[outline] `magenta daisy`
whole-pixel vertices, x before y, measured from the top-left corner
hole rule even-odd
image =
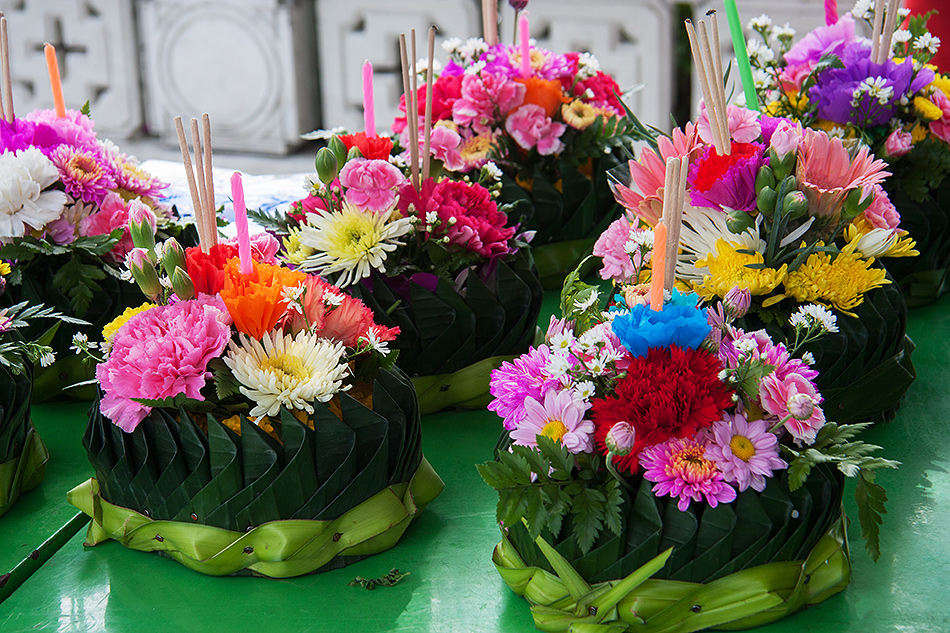
[[[116,187],[116,182],[111,168],[99,149],[94,150],[78,148],[67,145],[62,145],[53,152],[51,159],[56,166],[59,172],[67,193],[75,199],[88,203],[100,204],[108,191]]]
[[[543,405],[532,397],[524,400],[525,417],[510,435],[515,444],[527,446],[537,446],[537,436],[543,435],[563,443],[571,453],[590,452],[594,449],[592,441],[594,429],[594,423],[583,418],[590,405],[577,397],[569,391],[549,391],[545,396]]]
[[[771,477],[774,470],[786,468],[787,464],[779,457],[778,437],[769,431],[769,426],[765,420],[748,421],[740,412],[733,415],[724,412],[724,419],[713,424],[711,431],[711,443],[706,450],[705,457],[714,461],[723,474],[724,482],[738,485],[739,493],[750,487],[759,492],[765,489],[766,477]]]
[[[678,510],[687,511],[691,501],[706,501],[710,507],[715,507],[720,503],[731,503],[737,496],[736,490],[724,481],[723,474],[712,460],[706,458],[707,442],[693,438],[673,439],[644,449],[639,456],[640,464],[645,467],[644,478],[655,483],[652,490],[657,496],[679,497]]]
[[[504,428],[509,431],[519,426],[525,416],[525,399],[533,398],[538,401],[548,392],[557,387],[558,381],[550,377],[544,370],[550,361],[552,356],[550,348],[545,344],[531,350],[510,362],[505,362],[491,374],[490,392],[495,399],[487,406],[488,410],[495,412],[504,419]]]
[[[139,196],[154,197],[170,185],[155,177],[141,168],[136,158],[122,153],[116,145],[110,141],[106,140],[101,145],[103,157],[111,163],[111,168],[118,188],[125,190]]]

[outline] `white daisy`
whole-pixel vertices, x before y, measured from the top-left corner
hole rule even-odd
[[[805,364],[810,366],[815,364],[815,359],[812,353],[807,351],[802,354],[801,359]]]
[[[574,304],[575,311],[581,312],[587,310],[598,302],[600,297],[599,291],[595,289],[591,289],[587,298],[583,300],[575,299]]]
[[[569,352],[576,339],[571,331],[563,331],[552,336],[549,344],[553,351],[562,351]]]
[[[574,386],[573,391],[577,399],[587,401],[595,395],[596,387],[592,381],[581,381]]]
[[[373,268],[385,273],[385,261],[388,253],[394,251],[402,242],[397,239],[412,230],[412,225],[408,218],[398,218],[390,220],[391,212],[378,213],[365,212],[345,202],[341,211],[320,215],[308,213],[308,224],[300,229],[300,242],[318,252],[304,259],[299,268],[304,271],[315,271],[323,276],[341,273],[336,285],[345,287],[369,276]]]
[[[231,370],[240,385],[240,392],[256,403],[249,413],[252,417],[277,415],[281,406],[291,409],[297,409],[312,413],[314,401],[327,402],[338,392],[349,388],[341,383],[349,372],[343,343],[317,337],[304,329],[295,336],[278,332],[266,332],[260,342],[243,334],[239,335],[241,342],[230,341],[224,362]]]
[[[43,191],[59,180],[59,173],[53,163],[35,147],[15,152],[7,152],[0,155],[0,239],[23,237],[28,231],[41,229],[48,223],[58,219],[62,215],[64,207],[71,199],[62,191]]]

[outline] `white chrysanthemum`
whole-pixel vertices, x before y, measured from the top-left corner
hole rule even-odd
[[[240,392],[256,403],[249,413],[252,417],[277,415],[282,405],[288,409],[297,409],[312,413],[314,401],[327,402],[335,394],[348,388],[343,386],[342,381],[349,371],[343,343],[317,337],[304,329],[295,336],[279,332],[267,332],[260,342],[241,333],[239,343],[231,340],[224,361],[231,370],[240,385]]]
[[[586,299],[583,300],[579,299],[575,299],[574,306],[575,311],[581,312],[587,310],[598,302],[600,298],[600,294],[598,290],[592,289]]]
[[[875,228],[860,236],[857,240],[854,250],[866,258],[879,257],[888,253],[901,237],[901,233],[896,229],[891,229]]]
[[[43,191],[59,179],[59,174],[54,164],[36,148],[32,147],[18,152],[6,152],[0,156],[0,239],[5,239],[24,236],[28,231],[42,229],[46,224],[59,218],[70,199],[63,191]]]
[[[503,174],[500,168],[493,162],[489,161],[482,168],[482,173],[487,176],[496,181],[500,180]]]
[[[709,274],[708,269],[695,267],[696,261],[716,252],[716,243],[718,239],[723,239],[742,248],[760,252],[765,252],[766,242],[760,238],[759,231],[761,216],[757,217],[755,225],[740,234],[731,233],[726,223],[726,214],[718,210],[692,206],[687,204],[684,208],[683,221],[680,238],[681,251],[678,256],[676,266],[676,278],[691,281],[702,282],[705,275]]]
[[[300,265],[300,270],[317,272],[323,276],[342,273],[336,284],[342,288],[370,275],[372,268],[384,273],[387,254],[403,243],[397,239],[412,230],[412,225],[408,218],[390,219],[391,212],[376,213],[363,211],[354,206],[344,203],[341,211],[320,215],[308,213],[308,223],[300,229],[300,243],[318,251],[305,259]]]
[[[835,315],[827,308],[818,304],[807,304],[799,307],[797,311],[790,316],[789,323],[794,327],[800,327],[804,328],[819,327],[822,331],[832,333],[838,331]]]

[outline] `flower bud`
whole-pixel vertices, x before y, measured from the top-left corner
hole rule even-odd
[[[762,215],[770,216],[775,210],[777,199],[777,193],[772,187],[765,187],[757,194],[757,208]]]
[[[756,175],[755,182],[755,190],[758,194],[764,187],[770,187],[774,189],[777,183],[774,174],[770,168],[766,166],[763,166]]]
[[[802,131],[799,125],[786,120],[779,122],[770,139],[770,148],[779,160],[783,160],[787,155],[796,153],[802,136]]]
[[[849,191],[845,199],[841,214],[841,218],[846,221],[854,218],[868,208],[873,201],[874,197],[873,192],[869,193],[865,198],[863,189],[857,188]]]
[[[783,179],[790,176],[794,171],[797,160],[797,152],[791,152],[781,157],[777,156],[773,149],[769,151],[770,162],[770,166],[777,180],[781,181]]]
[[[170,238],[164,242],[162,260],[162,265],[166,275],[171,279],[173,271],[177,268],[187,270],[185,251],[175,238]]]
[[[811,418],[818,401],[810,395],[805,393],[795,393],[789,397],[787,404],[787,408],[790,415],[797,420],[807,420]]]
[[[747,288],[741,288],[737,286],[727,292],[723,300],[723,303],[726,313],[733,318],[741,318],[747,313],[751,305],[751,291]]]
[[[134,200],[129,203],[129,231],[134,246],[138,248],[143,248],[147,250],[152,257],[154,257],[155,237],[155,232],[157,224],[157,219],[153,211],[146,205],[138,200]]]
[[[348,161],[357,158],[362,158],[363,156],[360,150],[355,146],[351,147],[347,154],[346,159]]]
[[[182,300],[189,300],[195,297],[195,288],[192,280],[188,274],[184,269],[177,266],[169,276],[171,281],[173,291],[178,298]]]
[[[806,214],[808,207],[808,203],[804,194],[798,190],[787,193],[783,201],[783,213],[791,219],[799,218]]]
[[[624,300],[628,308],[631,309],[637,305],[649,305],[649,299],[650,284],[637,284],[624,287],[623,292]]]
[[[323,184],[329,185],[336,179],[339,172],[339,164],[335,155],[329,148],[322,148],[316,153],[315,164],[318,177]]]
[[[735,234],[740,234],[753,226],[755,222],[750,214],[744,211],[739,210],[729,211],[726,217],[726,223],[729,231]]]
[[[338,136],[333,135],[328,143],[327,148],[332,151],[337,160],[337,165],[341,166],[346,162],[347,150],[345,145]]]
[[[134,279],[139,286],[145,296],[154,301],[161,295],[162,291],[161,285],[156,271],[154,262],[149,255],[148,251],[143,248],[137,247],[130,250],[126,259],[126,264],[130,271]]]
[[[630,453],[635,443],[636,435],[635,430],[627,421],[622,421],[614,424],[608,432],[605,441],[606,446],[609,452],[620,457],[624,456]]]
[[[886,156],[897,157],[903,156],[910,152],[913,148],[912,134],[896,128],[886,139],[884,147]]]

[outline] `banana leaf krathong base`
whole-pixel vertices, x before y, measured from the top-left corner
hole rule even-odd
[[[41,484],[45,476],[45,467],[49,457],[48,450],[36,430],[30,424],[21,453],[11,460],[0,463],[0,518],[7,512],[22,493],[37,487]]]
[[[531,242],[532,250],[537,253],[536,259],[539,275],[546,290],[560,289],[564,279],[589,253],[598,236],[622,213],[608,185],[606,171],[624,162],[617,152],[593,159],[578,167],[563,160],[558,164],[560,179],[554,179],[539,166],[529,178],[503,176],[499,204],[506,203],[516,205],[509,213],[509,224],[519,226],[520,230],[536,232]]]
[[[9,367],[0,365],[0,517],[7,512],[22,492],[36,488],[45,478],[45,468],[49,455],[46,447],[33,425],[30,417],[33,376],[31,368],[20,374],[14,374]]]
[[[493,270],[484,277],[473,271],[457,287],[447,280],[431,275],[416,274],[411,277],[385,277],[374,272],[367,282],[349,287],[348,291],[372,309],[377,323],[390,327],[398,326],[402,332],[389,347],[398,350],[397,366],[411,376],[419,389],[422,413],[431,413],[449,406],[480,407],[487,403],[490,371],[515,355],[525,352],[535,337],[543,292],[530,253],[523,249],[513,256],[497,261]],[[434,384],[436,391],[429,390]]]
[[[372,409],[344,393],[339,395],[339,409],[317,404],[306,425],[284,410],[274,429],[279,441],[241,415],[239,435],[213,417],[156,409],[131,433],[125,433],[100,414],[97,402],[91,408],[89,425],[83,441],[97,476],[69,493],[69,501],[93,518],[86,540],[92,545],[112,537],[133,549],[161,552],[200,572],[217,575],[245,572],[275,577],[286,577],[340,567],[393,546],[411,521],[444,487],[422,455],[419,411],[410,382],[397,371],[381,370],[372,390]]]
[[[543,536],[533,541],[521,525],[507,529],[492,558],[506,585],[529,601],[536,626],[543,631],[685,633],[711,628],[734,630],[756,627],[778,620],[806,606],[818,603],[844,589],[850,581],[850,559],[841,499],[843,484],[840,473],[824,468],[815,470],[801,489],[789,493],[785,477],[770,480],[762,494],[747,489],[734,503],[680,513],[675,502],[653,496],[650,482],[641,479],[632,501],[628,500],[622,536],[603,535],[587,555],[580,554],[571,537],[549,545]]]

